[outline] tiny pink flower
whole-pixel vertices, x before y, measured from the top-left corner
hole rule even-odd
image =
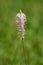
[[[26,15],[23,13],[22,13],[21,9],[19,13],[17,13],[16,18],[16,22],[19,29],[20,34],[23,39],[24,37],[24,29],[25,31],[24,27],[26,20]]]

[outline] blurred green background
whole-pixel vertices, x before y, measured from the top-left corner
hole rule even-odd
[[[0,65],[43,65],[43,0],[0,0]],[[24,41],[23,42],[21,41],[19,36],[21,35],[18,35],[18,31],[16,25],[15,17],[17,13],[18,13],[20,9],[26,14],[27,20],[25,27],[26,32]],[[23,48],[23,43],[24,45],[24,51]]]

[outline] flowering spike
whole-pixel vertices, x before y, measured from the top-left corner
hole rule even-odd
[[[24,39],[24,29],[25,31],[24,27],[26,20],[26,16],[21,10],[19,11],[21,12],[17,13],[16,18],[16,22],[19,29],[19,30],[22,40]]]

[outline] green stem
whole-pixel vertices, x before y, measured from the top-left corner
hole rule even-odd
[[[24,39],[22,39],[22,44],[23,52],[25,59],[25,64],[27,65],[26,60],[25,48],[24,45]]]

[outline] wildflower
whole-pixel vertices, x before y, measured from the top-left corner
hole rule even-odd
[[[24,27],[26,20],[26,16],[21,10],[19,11],[21,12],[17,13],[16,18],[16,22],[19,29],[20,34],[22,39],[24,39],[25,30]]]

